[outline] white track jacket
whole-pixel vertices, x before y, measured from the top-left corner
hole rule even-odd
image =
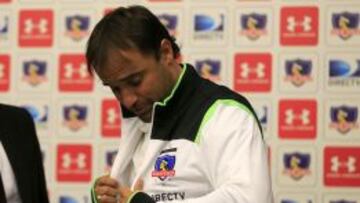
[[[139,128],[140,120],[123,108],[122,135],[117,156],[111,171],[111,177],[117,180],[122,184],[134,187],[135,182],[140,178],[144,181],[143,191],[135,192],[128,202],[133,203],[153,203],[157,202],[186,203],[269,203],[273,202],[267,152],[258,120],[249,102],[243,97],[226,88],[199,77],[191,65],[184,65],[182,73],[170,96],[162,102],[155,103],[153,111],[153,117],[149,144],[141,167],[135,177],[130,177],[129,172],[132,166],[132,157],[141,135]],[[97,201],[93,193],[93,202]]]

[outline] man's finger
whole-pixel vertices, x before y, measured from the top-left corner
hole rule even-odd
[[[99,178],[98,178],[95,184],[98,186],[107,186],[115,188],[119,187],[118,186],[118,182],[114,179],[110,178],[110,176],[106,175],[107,176],[103,176]]]
[[[99,186],[95,187],[95,193],[98,195],[105,195],[109,196],[116,197],[116,196],[118,193],[117,188],[113,188],[106,186]]]
[[[117,203],[118,200],[114,197],[109,196],[105,195],[97,195],[97,198],[100,203]]]

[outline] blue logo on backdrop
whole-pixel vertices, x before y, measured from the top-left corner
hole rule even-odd
[[[280,201],[282,202],[280,203],[299,203],[299,202],[295,200],[285,199]]]
[[[178,24],[178,16],[174,15],[166,14],[162,14],[157,16],[162,24],[167,28],[170,33],[171,36],[176,36],[177,32],[176,32]]]
[[[7,16],[3,16],[0,20],[0,37],[2,36],[6,36],[4,35],[8,34],[9,30],[9,17]]]
[[[359,23],[359,14],[357,13],[344,12],[342,13],[336,13],[332,15],[332,21],[333,29],[332,33],[337,35],[344,40],[348,39],[355,34],[360,34],[358,31]]]
[[[357,203],[357,201],[353,201],[349,200],[351,201],[343,199],[341,200],[333,200],[335,201],[331,200],[330,203]]]
[[[36,86],[46,81],[47,80],[46,75],[47,67],[47,63],[46,61],[32,60],[30,61],[25,61],[23,64],[23,74],[24,80],[32,86]]]
[[[329,73],[330,79],[328,82],[329,86],[336,86],[345,88],[353,88],[353,90],[360,88],[360,60],[356,60],[356,64],[355,65],[351,65],[350,61],[346,61],[341,59],[333,59],[329,61]],[[349,89],[343,89],[345,90],[343,91],[347,90]]]
[[[301,203],[299,201],[290,199],[283,199],[279,202],[282,203]],[[311,200],[307,200],[306,203],[313,203],[313,201]]]
[[[264,128],[266,128],[268,121],[268,107],[266,106],[264,106],[260,109],[262,109],[259,114],[259,120],[262,125],[266,127]]]
[[[73,105],[69,106],[65,106],[64,111],[64,118],[67,120],[85,120],[87,115],[87,107],[85,106],[76,105]]]
[[[84,38],[88,33],[89,28],[90,24],[90,17],[88,16],[75,15],[73,16],[67,16],[65,20],[66,22],[66,35],[73,39],[73,40],[78,41]]]
[[[27,110],[32,117],[34,121],[37,125],[45,125],[47,123],[48,119],[48,106],[46,105],[42,106],[42,108],[37,107],[32,105],[22,105],[21,107]]]
[[[360,77],[360,60],[357,60],[357,67],[354,69],[350,64],[343,60],[330,60],[330,66],[329,73],[330,77]]]
[[[266,34],[267,16],[262,14],[251,13],[253,14],[246,15],[242,15],[241,18],[241,26],[244,31],[242,33],[247,36],[250,40],[256,40],[261,36]]]
[[[269,110],[268,106],[264,105],[260,106],[261,107],[254,109],[256,110],[256,114],[258,117],[263,129],[266,131],[267,130],[268,122],[268,118]]]
[[[59,202],[62,203],[81,203],[79,201],[72,197],[66,196],[62,196],[59,198]]]
[[[286,76],[285,81],[289,81],[294,85],[297,87],[301,86],[306,82],[311,80],[312,62],[313,61],[307,60],[297,59],[295,60],[287,60],[285,63],[285,70]]]
[[[113,162],[114,161],[117,154],[117,150],[110,150],[112,151],[107,151],[106,154],[106,163],[108,166],[112,166]]]
[[[286,199],[287,200],[281,200],[281,203],[298,203],[298,202],[294,200],[290,200]]]
[[[197,14],[196,16],[195,14],[195,31],[200,32],[222,31],[223,31],[224,27],[224,15],[222,14],[214,16],[204,15]]]
[[[77,131],[86,125],[86,121],[87,115],[88,110],[86,106],[75,105],[71,105],[69,106],[65,106],[63,110],[64,122],[64,123],[69,129],[73,131]]]
[[[203,40],[204,43],[207,43],[211,41],[219,41],[224,40],[225,36],[224,30],[225,22],[225,17],[223,13],[220,13],[211,15],[203,14],[196,14],[194,17],[194,28],[195,32],[193,36],[195,40]]]
[[[310,173],[309,169],[310,165],[311,158],[310,154],[304,153],[300,153],[296,152],[294,153],[285,153],[283,159],[284,164],[285,168],[284,173],[288,175],[295,180],[299,180],[306,175]]]
[[[60,196],[59,199],[59,203],[88,203],[90,202],[88,197],[86,196],[81,197],[83,198],[77,198],[69,196]]]
[[[205,78],[211,80],[215,82],[217,82],[221,80],[220,75],[221,66],[221,62],[220,60],[216,60],[206,59],[204,60],[197,60],[195,63],[195,68],[200,75]]]
[[[331,107],[330,111],[331,121],[330,127],[337,129],[339,132],[344,134],[348,132],[353,128],[359,127],[358,126],[357,122],[358,116],[358,110],[357,106],[353,107],[343,105],[341,106],[335,107]]]

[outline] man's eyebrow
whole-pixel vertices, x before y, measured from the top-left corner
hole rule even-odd
[[[133,72],[135,73],[130,73],[130,74],[122,78],[115,79],[114,81],[104,81],[102,82],[104,86],[110,86],[111,83],[119,83],[130,79],[130,78],[140,74],[139,72]]]
[[[120,78],[118,79],[117,79],[113,81],[104,81],[102,82],[104,86],[110,86],[110,84],[115,83],[119,83],[127,79],[125,78]]]

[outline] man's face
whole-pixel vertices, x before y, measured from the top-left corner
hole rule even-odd
[[[107,62],[104,67],[95,70],[105,85],[110,87],[118,100],[121,104],[136,115],[145,122],[151,122],[152,109],[154,102],[160,101],[166,97],[170,92],[174,83],[171,74],[170,66],[166,65],[167,63],[160,56],[160,60],[156,60],[155,56],[142,54],[138,50],[134,49],[126,50],[114,49],[109,51]]]

